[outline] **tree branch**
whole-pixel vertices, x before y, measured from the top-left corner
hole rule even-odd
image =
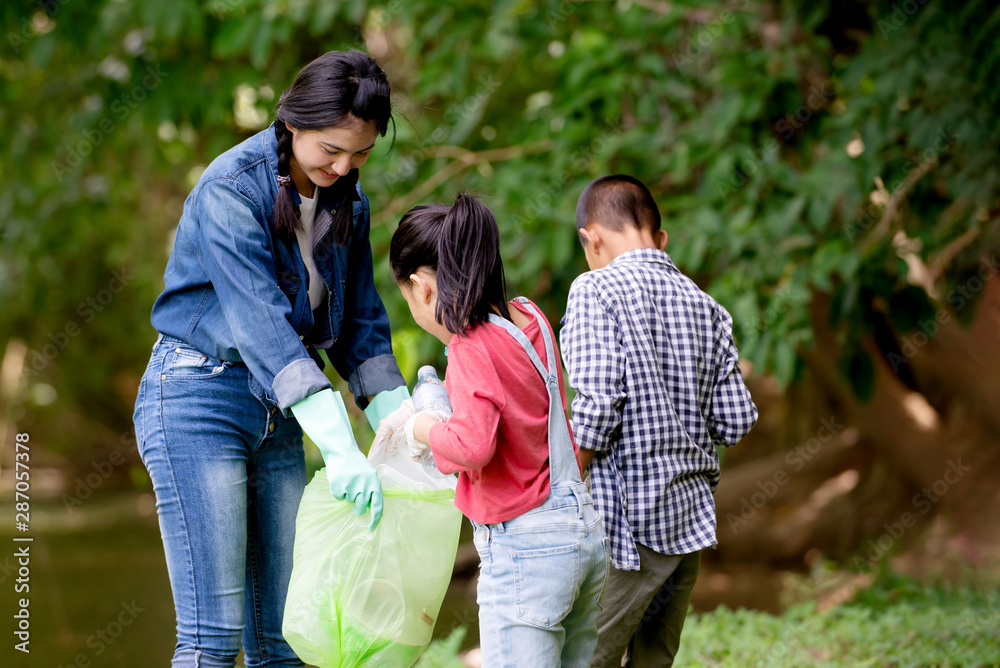
[[[957,238],[948,243],[935,257],[929,264],[929,274],[931,279],[935,284],[939,279],[944,271],[961,251],[973,242],[978,236],[980,232],[980,228],[976,227],[972,227]]]
[[[939,425],[940,419],[923,421],[916,418],[924,416],[924,406],[931,410],[926,401],[916,401],[908,395],[922,396],[903,385],[888,363],[869,339],[862,344],[875,366],[875,379],[871,397],[863,401],[858,399],[842,377],[837,361],[841,350],[835,333],[828,325],[829,301],[826,297],[812,301],[811,308],[816,347],[802,351],[802,357],[820,386],[841,408],[844,422],[858,427],[862,439],[890,461],[901,476],[917,489],[933,483],[947,468],[948,451],[940,448],[945,436]]]
[[[637,5],[654,12],[664,15],[668,14],[672,10],[673,6],[668,2],[661,0],[632,0],[633,4]],[[592,1],[601,2],[610,2],[616,0],[571,0],[577,3]]]
[[[424,198],[453,176],[477,164],[484,164],[523,157],[530,154],[548,151],[552,148],[553,142],[547,139],[524,145],[518,145],[476,152],[469,151],[458,147],[442,145],[429,148],[427,153],[441,157],[454,157],[453,161],[444,166],[411,191],[393,200],[379,212],[374,222],[380,224],[392,219]]]
[[[932,170],[940,162],[937,154],[922,162],[908,174],[901,185],[892,193],[881,218],[873,231],[862,243],[861,250],[867,250],[879,239],[891,233],[893,221],[896,217],[901,206],[916,183]]]

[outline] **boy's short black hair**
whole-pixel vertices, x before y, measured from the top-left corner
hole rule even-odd
[[[578,201],[576,212],[577,228],[584,229],[588,222],[593,222],[613,231],[621,232],[627,223],[639,229],[648,228],[655,234],[660,230],[661,217],[654,199],[647,187],[640,181],[632,176],[618,174],[598,178],[591,182],[583,191]]]

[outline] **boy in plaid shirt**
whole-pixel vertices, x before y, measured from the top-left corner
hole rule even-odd
[[[571,287],[560,337],[564,360],[577,395],[572,403],[572,423],[583,466],[589,466],[593,498],[611,542],[611,564],[604,607],[598,619],[599,640],[592,667],[672,666],[700,561],[700,550],[716,544],[716,522],[713,495],[721,473],[715,445],[734,446],[756,423],[757,411],[742,378],[729,313],[676,268],[665,251],[668,234],[660,229],[660,214],[649,190],[632,176],[616,175],[599,178],[587,186],[577,203],[577,226],[590,270],[576,279]]]

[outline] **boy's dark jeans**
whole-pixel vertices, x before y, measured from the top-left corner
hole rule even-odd
[[[684,555],[664,555],[637,543],[640,560],[640,571],[623,571],[612,567],[609,573],[605,602],[597,621],[599,634],[597,648],[591,668],[619,668],[624,665],[639,668],[671,666],[677,650],[692,591],[700,569],[700,551]]]

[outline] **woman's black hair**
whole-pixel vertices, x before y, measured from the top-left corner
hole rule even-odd
[[[290,161],[292,157],[292,134],[287,125],[303,130],[319,130],[332,127],[343,127],[352,123],[352,117],[373,123],[378,134],[385,137],[392,118],[389,83],[385,74],[371,57],[357,49],[344,52],[330,51],[308,63],[297,75],[292,85],[282,94],[276,107],[275,131],[277,142],[279,177],[290,177]],[[332,226],[333,238],[341,245],[346,245],[349,237],[358,178],[358,169],[354,169],[337,179],[331,188],[334,198],[339,204]],[[278,237],[290,239],[301,226],[289,187],[279,186],[273,213],[273,228]]]
[[[504,272],[499,246],[499,229],[493,213],[473,196],[463,192],[457,196],[454,205],[434,204],[415,206],[403,216],[390,244],[390,263],[397,283],[405,283],[420,267],[428,267],[436,273],[437,291],[436,320],[455,335],[478,323],[487,321],[490,313],[499,312],[506,319],[511,320],[507,303]]]

